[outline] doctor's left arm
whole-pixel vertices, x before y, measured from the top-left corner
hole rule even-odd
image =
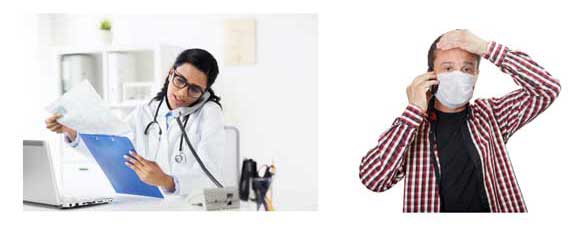
[[[64,133],[63,136],[65,144],[66,143],[72,148],[76,150],[86,158],[94,160],[88,149],[80,137],[79,133],[78,132],[74,139],[71,138],[68,134]]]

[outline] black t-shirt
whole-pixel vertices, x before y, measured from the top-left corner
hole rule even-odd
[[[483,184],[481,165],[481,161],[473,142],[470,136],[466,121],[467,113],[467,109],[463,111],[455,113],[447,113],[436,111],[437,117],[435,132],[439,154],[440,168],[440,186],[441,208],[441,212],[490,212],[489,207]]]

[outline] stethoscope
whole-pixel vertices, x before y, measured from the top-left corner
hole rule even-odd
[[[187,136],[185,128],[189,119],[190,114],[188,114],[184,117],[185,121],[183,124],[177,117],[177,122],[182,132],[179,149],[179,154],[175,156],[174,160],[178,163],[181,163],[185,161],[185,155],[183,152],[183,140],[185,139],[188,147],[190,150],[194,158],[197,162],[202,171],[206,174],[211,181],[219,188],[223,188],[223,186],[207,168],[198,155],[193,146],[188,136]],[[153,120],[149,122],[144,131],[144,135],[148,135],[149,128],[155,125],[159,128],[159,140],[161,139],[162,131],[161,127],[157,120],[158,113],[161,106],[163,102],[162,99],[157,107]],[[198,100],[202,101],[200,102],[201,107],[207,100],[210,97],[206,94]],[[158,152],[158,148],[156,152]]]
[[[155,126],[157,126],[159,130],[158,134],[160,140],[162,133],[162,129],[160,125],[157,120],[157,117],[161,106],[165,97],[161,100],[160,101],[156,109],[154,117],[152,121],[148,123],[144,131],[144,135],[148,135],[150,127]],[[185,159],[185,155],[183,152],[183,144],[184,136],[182,133],[180,140],[179,148],[178,153],[175,157],[174,159],[176,163],[180,163],[185,162],[186,158]],[[184,128],[185,127],[186,127],[189,120],[189,114],[185,116]]]

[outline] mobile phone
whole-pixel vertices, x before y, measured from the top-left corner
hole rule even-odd
[[[430,90],[433,96],[434,95],[435,95],[437,91],[438,87],[438,85],[432,85],[430,89]]]

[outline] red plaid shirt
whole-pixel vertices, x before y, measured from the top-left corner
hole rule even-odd
[[[492,212],[528,212],[515,175],[506,147],[507,140],[518,130],[550,106],[560,93],[560,83],[526,54],[511,50],[504,46],[495,42],[491,42],[484,57],[500,68],[502,72],[509,74],[521,88],[499,98],[477,99],[470,105],[470,113],[467,121],[470,133],[482,163],[484,188]],[[430,157],[430,142],[429,135],[430,123],[418,106],[408,105],[402,115],[396,119],[391,127],[379,137],[378,144],[363,157],[360,166],[359,176],[363,184],[369,189],[376,192],[382,192],[390,188],[405,177],[404,200],[403,212],[440,212],[440,195],[436,185],[434,166]],[[435,164],[439,167],[438,152],[435,145]]]

